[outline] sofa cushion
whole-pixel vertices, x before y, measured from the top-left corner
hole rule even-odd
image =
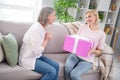
[[[9,64],[8,66],[6,62],[2,62],[0,65],[0,80],[39,80],[41,75],[42,74],[39,74],[35,72],[24,68],[18,65],[14,66],[16,67],[10,67]]]
[[[29,28],[32,24],[30,21],[30,23],[22,22],[17,22],[5,21],[1,21],[0,19],[0,32],[4,35],[10,32],[13,33],[16,38],[16,39],[18,43],[19,48],[20,48],[22,43],[23,37],[25,33]]]
[[[7,62],[10,66],[15,66],[17,64],[18,60],[18,47],[16,39],[13,34],[9,33],[8,35],[3,36],[3,38],[2,43],[5,54],[5,58]]]
[[[0,62],[2,62],[4,58],[4,56],[1,44],[2,38],[2,34],[0,32]]]
[[[65,36],[69,34],[67,30],[62,24],[58,24],[54,23],[55,24],[50,25],[47,27],[47,31],[51,33],[52,34],[52,38],[48,43],[45,49],[45,52],[43,53],[52,53],[65,52],[63,49],[63,45]]]
[[[61,77],[64,76],[64,69],[66,60],[69,54],[70,53],[59,53],[55,54],[43,54],[48,57],[49,57],[49,58],[54,60],[59,63],[60,68],[59,73],[60,78]],[[89,71],[83,74],[83,78],[86,74],[89,75],[94,75],[94,74],[98,75],[98,71],[97,67],[94,71],[92,67]],[[96,79],[90,79],[91,80],[98,80]],[[84,79],[84,80],[88,80],[88,79]],[[96,78],[98,77],[93,77]]]

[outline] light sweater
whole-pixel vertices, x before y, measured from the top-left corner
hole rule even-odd
[[[33,24],[28,30],[25,34],[24,36],[22,45],[20,50],[19,59],[19,65],[20,65],[28,69],[33,70],[34,70],[36,59],[37,58],[41,57],[44,50],[44,49],[41,45],[43,42],[45,34],[45,30],[44,29],[40,23],[37,22]]]
[[[77,34],[83,37],[85,37],[91,40],[92,42],[93,40],[93,48],[95,49],[98,48],[96,49],[101,49],[101,51],[104,47],[105,39],[106,39],[106,35],[103,30],[99,29],[100,30],[94,30],[96,31],[91,30],[89,26],[84,24],[85,25],[82,25],[79,29]],[[95,55],[93,52],[93,54],[87,57],[82,57],[78,56],[81,58],[89,62],[90,62],[94,63],[94,59]]]

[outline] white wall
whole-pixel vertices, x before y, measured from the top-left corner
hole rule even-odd
[[[52,6],[53,7],[54,6],[53,1],[55,0],[42,0],[42,6]]]

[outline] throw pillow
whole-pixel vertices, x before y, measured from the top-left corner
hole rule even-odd
[[[2,38],[2,34],[0,32],[0,61],[1,63],[4,59],[4,56],[3,51],[1,45]]]
[[[3,36],[2,44],[5,54],[5,58],[8,64],[13,67],[14,66],[17,64],[18,60],[18,45],[15,37],[12,33],[8,33],[10,34]]]

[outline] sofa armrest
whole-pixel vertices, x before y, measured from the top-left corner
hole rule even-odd
[[[105,43],[104,46],[104,48],[102,52],[104,54],[113,54],[114,53],[112,48],[108,45]]]
[[[101,80],[103,80],[104,77],[104,80],[106,80],[109,76],[112,66],[113,62],[113,55],[114,53],[112,48],[106,44],[104,46],[103,52],[102,50],[102,54],[99,58],[99,63],[101,62],[104,66],[104,69],[101,69],[104,71],[101,71]],[[101,65],[101,64],[98,65],[102,66]]]

